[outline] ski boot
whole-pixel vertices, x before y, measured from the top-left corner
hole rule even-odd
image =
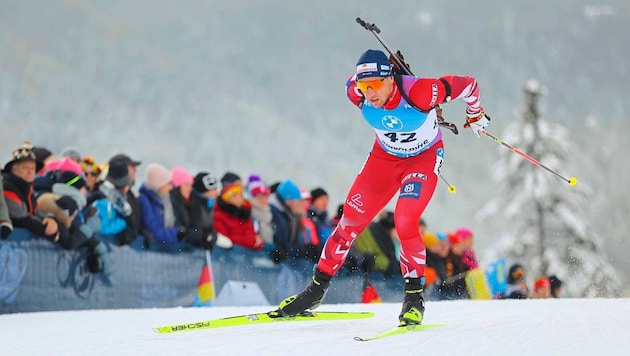
[[[321,303],[325,295],[330,284],[331,276],[325,274],[316,269],[313,276],[312,281],[305,290],[298,294],[285,298],[280,304],[278,310],[270,312],[279,317],[286,316],[304,315],[310,313],[306,310],[317,308]]]
[[[402,327],[410,325],[419,325],[422,321],[425,308],[423,294],[423,286],[424,278],[405,278],[405,296],[403,302],[402,310],[399,316],[399,326]]]

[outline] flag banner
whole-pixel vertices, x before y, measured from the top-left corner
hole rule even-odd
[[[215,291],[212,268],[210,253],[207,249],[206,252],[206,265],[202,269],[198,284],[197,295],[194,302],[193,301],[193,306],[198,307],[212,306],[215,299]]]

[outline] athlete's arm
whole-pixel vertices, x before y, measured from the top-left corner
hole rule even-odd
[[[442,77],[438,79],[432,78],[420,78],[414,83],[409,91],[408,96],[415,105],[424,110],[429,110],[437,105],[446,101],[449,89],[450,89],[450,100],[462,98],[467,104],[467,113],[479,113],[484,109],[480,106],[479,93],[479,89],[475,78],[467,76],[451,76]]]

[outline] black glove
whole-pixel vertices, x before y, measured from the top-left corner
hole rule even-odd
[[[63,196],[56,200],[57,207],[58,206],[62,209],[67,211],[67,216],[71,216],[76,213],[79,209],[78,205],[74,199],[72,197],[68,196]]]
[[[196,228],[189,228],[186,233],[184,237],[179,241],[184,242],[197,246],[199,246],[201,242],[202,238],[202,234],[200,230]]]
[[[3,221],[1,222],[0,223],[0,236],[2,240],[6,240],[12,232],[13,228],[12,224],[9,222]]]
[[[211,233],[206,236],[206,237],[201,240],[200,244],[202,248],[207,250],[212,251],[216,243],[218,237],[215,231]]]
[[[133,229],[128,226],[122,231],[116,235],[118,239],[118,243],[120,247],[121,246],[129,244],[134,241],[136,237],[133,232]]]
[[[183,239],[184,240],[188,232],[188,230],[186,227],[180,226],[178,227],[177,238],[180,243]]]

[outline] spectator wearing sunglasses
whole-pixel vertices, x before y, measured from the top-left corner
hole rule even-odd
[[[102,172],[101,168],[95,161],[93,157],[89,156],[85,156],[82,160],[80,164],[85,178],[86,184],[87,193],[88,195],[98,191],[98,187],[101,182],[99,178]]]
[[[313,281],[304,291],[281,302],[278,311],[281,315],[295,315],[318,306],[323,299],[332,278],[343,265],[354,240],[370,223],[379,212],[397,195],[398,199],[394,211],[397,232],[400,238],[401,250],[400,264],[404,283],[404,299],[399,318],[400,326],[421,323],[424,311],[423,287],[426,256],[424,245],[418,229],[418,222],[434,193],[444,158],[444,150],[439,120],[440,105],[452,99],[462,99],[466,105],[466,127],[470,127],[477,138],[488,123],[479,99],[479,88],[476,80],[468,76],[446,76],[439,78],[420,78],[402,73],[409,73],[400,66],[395,70],[387,55],[379,50],[366,50],[356,63],[356,70],[346,83],[346,93],[351,102],[360,110],[364,120],[376,133],[372,149],[350,189],[345,200],[344,213],[338,226],[327,240],[313,277]]]
[[[33,184],[36,173],[36,159],[29,141],[25,143],[12,152],[12,160],[5,164],[3,171],[4,196],[12,223],[14,227],[26,229],[38,237],[42,237],[54,242],[59,242],[60,236],[58,222],[54,217],[44,216],[40,211],[34,196]]]

